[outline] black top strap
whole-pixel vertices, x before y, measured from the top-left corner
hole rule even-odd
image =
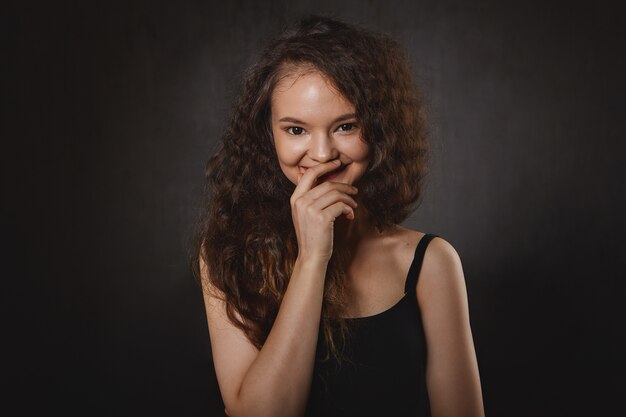
[[[432,239],[439,236],[434,234],[425,234],[421,239],[418,244],[416,248],[414,258],[410,267],[405,283],[405,293],[411,294],[415,294],[416,288],[417,283],[423,260],[426,248]]]

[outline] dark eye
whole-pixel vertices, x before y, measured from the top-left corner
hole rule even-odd
[[[340,125],[338,128],[338,130],[345,131],[349,131],[354,129],[355,127],[356,126],[352,123],[347,123]]]
[[[294,126],[293,127],[289,127],[287,130],[287,132],[293,135],[301,135],[303,132],[303,128]]]

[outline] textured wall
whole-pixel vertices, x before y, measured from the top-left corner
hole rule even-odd
[[[540,416],[617,415],[624,392],[625,219],[625,105],[624,14],[608,5],[555,7],[543,2],[506,5],[502,2],[387,1],[179,2],[81,2],[40,5],[11,4],[1,26],[10,46],[4,55],[3,106],[4,177],[7,284],[7,390],[24,415],[36,410],[61,410],[70,415],[217,415],[222,408],[212,369],[208,334],[199,290],[188,270],[187,259],[192,226],[200,208],[204,165],[225,122],[238,85],[238,77],[266,38],[303,13],[324,12],[389,33],[406,46],[430,109],[433,125],[431,174],[423,202],[407,224],[419,230],[441,235],[457,248],[464,265],[487,414],[491,416]]]

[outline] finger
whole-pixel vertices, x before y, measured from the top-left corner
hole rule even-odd
[[[358,190],[357,188],[351,185],[343,183],[333,182],[327,181],[313,188],[307,192],[307,197],[312,199],[316,199],[329,192],[335,190],[351,195],[357,194]]]
[[[300,195],[312,188],[316,180],[321,176],[326,173],[338,168],[340,164],[340,160],[334,160],[326,163],[322,163],[308,169],[302,176],[293,194],[295,196]]]
[[[340,215],[346,215],[347,219],[353,220],[355,216],[353,208],[346,204],[342,202],[338,202],[328,207],[323,211],[326,215],[330,216],[333,221],[337,219]]]
[[[323,195],[314,201],[311,207],[317,210],[321,211],[324,209],[337,202],[342,202],[347,204],[353,208],[356,208],[358,205],[356,201],[350,196],[337,190],[333,190]]]

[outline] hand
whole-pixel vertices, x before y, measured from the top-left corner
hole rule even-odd
[[[338,159],[330,162],[320,164],[307,170],[304,174],[299,175],[299,180],[295,190],[290,199],[293,220],[298,242],[299,258],[311,258],[328,263],[333,251],[333,240],[334,222],[339,216],[344,215],[350,220],[354,220],[354,210],[358,203],[351,197],[357,193],[356,188],[348,184],[325,181],[315,187],[316,180],[321,176],[337,168],[339,164]]]

